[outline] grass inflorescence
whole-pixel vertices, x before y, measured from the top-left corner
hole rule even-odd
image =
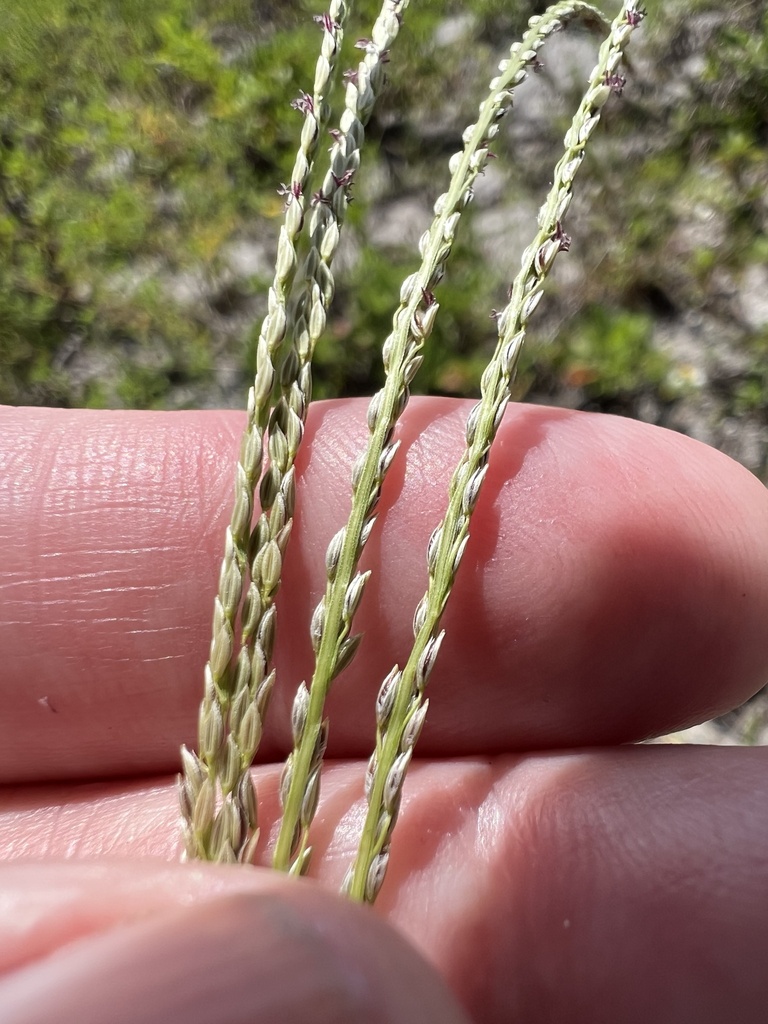
[[[293,749],[285,762],[280,789],[282,817],[272,857],[275,868],[304,875],[310,863],[309,831],[319,801],[321,772],[330,727],[323,708],[333,681],[354,658],[362,636],[353,632],[353,621],[370,573],[357,570],[361,554],[376,522],[376,510],[386,474],[398,452],[394,434],[440,307],[435,294],[446,271],[462,212],[470,200],[515,89],[538,64],[538,52],[549,36],[575,17],[607,32],[581,103],[571,123],[534,238],[524,253],[505,308],[494,315],[498,336],[495,352],[481,379],[481,399],[467,417],[465,450],[450,481],[446,514],[432,535],[427,552],[428,585],[413,617],[414,645],[403,669],[395,666],[383,682],[375,705],[376,743],[365,777],[366,816],[357,853],[342,886],[352,898],[372,902],[383,884],[407,771],[429,707],[424,694],[444,636],[440,624],[469,536],[471,518],[486,474],[494,438],[505,410],[527,328],[557,254],[571,246],[563,225],[571,201],[573,182],[607,99],[625,87],[619,68],[629,37],[644,15],[635,0],[628,0],[611,25],[594,6],[577,0],[563,0],[530,20],[526,33],[500,65],[475,123],[464,131],[464,149],[450,158],[450,187],[435,202],[433,223],[420,240],[421,266],[403,282],[390,333],[382,345],[386,384],[372,399],[367,412],[368,443],[353,465],[348,523],[331,539],[325,556],[326,590],[309,623],[315,662],[311,683],[298,685],[292,712]],[[331,116],[326,95],[333,79],[348,6],[340,0],[319,21],[324,35],[312,96],[303,92],[294,105],[304,114],[304,125],[291,183],[281,187],[287,205],[267,314],[258,339],[256,379],[249,395],[247,427],[236,472],[235,508],[226,538],[200,722],[198,754],[182,750],[181,800],[186,856],[217,860],[252,861],[258,839],[256,794],[248,772],[259,742],[275,674],[270,665],[276,626],[274,603],[295,505],[294,464],[311,395],[311,361],[335,290],[331,268],[364,141],[365,126],[384,83],[383,67],[399,31],[408,0],[386,0],[369,37],[358,42],[365,55],[356,69],[346,75],[345,107],[332,137],[329,165],[319,189],[312,194],[309,236],[300,273],[298,252],[318,137]],[[252,526],[255,489],[261,510]]]

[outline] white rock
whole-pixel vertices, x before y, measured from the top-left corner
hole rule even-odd
[[[750,264],[743,273],[740,284],[739,304],[742,317],[752,329],[759,330],[768,325],[768,266],[760,264]]]

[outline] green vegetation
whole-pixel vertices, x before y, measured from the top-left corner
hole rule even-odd
[[[575,318],[558,346],[561,350],[555,368],[562,380],[574,387],[582,387],[589,398],[598,399],[604,396],[622,396],[644,387],[655,390],[663,386],[669,362],[651,346],[653,320],[649,314],[614,310],[598,305],[589,305]]]
[[[150,407],[240,403],[248,380],[282,203],[275,189],[288,178],[300,119],[285,100],[311,81],[318,36],[310,2],[248,4],[245,0],[33,0],[12,3],[0,58],[0,402]],[[737,319],[722,296],[722,279],[766,259],[768,15],[757,5],[740,4],[718,19],[723,5],[696,0],[648,0],[647,28],[619,110],[609,112],[610,129],[591,152],[570,261],[580,272],[556,274],[521,366],[515,393],[632,413],[636,397],[651,394],[661,408],[679,398],[677,355],[654,344],[657,323],[701,313],[732,325]],[[463,5],[426,0],[410,10],[387,92],[370,126],[364,166],[355,187],[330,330],[316,353],[315,396],[369,393],[383,381],[379,354],[399,282],[415,265],[415,245],[376,230],[404,197],[427,211],[448,177],[445,165],[490,76],[501,40],[512,39],[545,3],[471,0]],[[436,341],[414,385],[420,391],[473,396],[494,340],[489,310],[501,306],[520,253],[491,257],[470,215],[458,241],[450,288],[443,289]],[[539,131],[536,146],[520,145],[513,128],[494,145],[499,211],[538,204],[583,81],[558,85],[567,101]],[[765,419],[765,375],[747,371],[728,380],[722,414],[743,410]],[[761,326],[746,323],[727,338],[743,354],[761,349]],[[376,5],[364,0],[355,15],[356,26],[371,23]],[[550,88],[560,76],[547,67],[529,89]],[[222,363],[236,368],[226,387],[210,383]],[[247,244],[251,262],[232,259],[232,246]],[[488,200],[477,198],[474,220],[488,216]],[[341,66],[353,64],[354,30]]]
[[[209,373],[218,343],[213,318],[168,297],[175,277],[186,271],[203,280],[216,278],[222,247],[241,225],[264,212],[266,180],[275,181],[286,162],[294,125],[274,115],[291,66],[300,74],[312,66],[308,54],[299,68],[300,33],[279,47],[260,47],[258,77],[250,54],[231,57],[213,40],[231,24],[245,21],[246,4],[190,4],[183,0],[126,0],[122,2],[38,0],[15,8],[0,59],[0,358],[8,370],[0,387],[0,400],[52,404],[128,404],[150,406],[161,403],[171,381],[197,378]],[[63,370],[69,357],[80,350],[120,352],[120,371],[115,385],[89,378],[81,388]]]

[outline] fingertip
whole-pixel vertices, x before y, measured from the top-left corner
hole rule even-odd
[[[617,417],[527,406],[512,408],[504,422],[473,523],[471,540],[445,619],[447,634],[442,656],[451,677],[431,711],[432,724],[442,727],[444,747],[471,754],[469,730],[484,731],[485,749],[493,752],[633,741],[696,723],[736,707],[764,684],[768,670],[768,491],[751,473],[716,450],[672,431]],[[435,686],[445,680],[438,664]],[[425,731],[424,749],[435,734]]]
[[[374,1024],[462,1024],[466,1019],[431,967],[400,937],[371,912],[319,889],[310,883],[271,878],[264,890],[224,894],[140,921],[89,934],[12,974],[0,982],[0,1018],[6,1024],[42,1024],[52,1019],[98,1024],[243,1024],[278,1021],[282,1024],[354,1024],[362,1020]]]

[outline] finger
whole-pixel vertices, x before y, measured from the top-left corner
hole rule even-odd
[[[372,914],[311,885],[267,873],[210,867],[189,869],[130,864],[104,866],[59,864],[13,869],[0,873],[7,911],[0,923],[0,953],[9,936],[27,943],[27,961],[0,979],[0,1018],[6,1024],[42,1024],[54,1019],[89,1024],[183,1024],[250,1024],[254,1021],[338,1023],[462,1022],[466,1020],[434,972],[407,943]]]
[[[517,406],[505,418],[474,520],[472,535],[445,618],[446,640],[429,687],[433,698],[421,752],[441,755],[624,741],[682,726],[727,709],[758,688],[768,674],[768,501],[764,488],[743,468],[687,438],[628,420]],[[3,479],[15,482],[0,512],[4,552],[1,695],[11,712],[0,722],[0,777],[8,780],[172,770],[180,740],[193,743],[215,582],[231,497],[232,463],[243,419],[233,414],[129,414],[9,410],[5,414]],[[448,476],[461,450],[467,404],[426,400],[411,402],[399,431],[405,452],[386,480],[378,521],[363,562],[376,569],[358,618],[366,637],[354,664],[333,686],[331,752],[339,756],[367,754],[373,738],[372,699],[384,674],[408,655],[413,610],[426,584],[425,544],[444,507]],[[323,552],[348,513],[348,469],[366,437],[364,402],[323,403],[312,412],[298,466],[300,481],[297,522],[285,566],[276,656],[279,684],[261,754],[266,761],[282,755],[288,747],[290,694],[312,668],[307,622],[324,586]]]
[[[766,817],[768,751],[764,749],[662,746],[414,764],[408,778],[389,869],[376,909],[408,937],[438,969],[472,1018],[484,1022],[569,1020],[569,1024],[671,1024],[693,1019],[699,1024],[762,1024],[764,1013],[764,954],[768,917],[768,821]],[[106,855],[167,854],[167,835],[174,822],[170,783],[164,805],[159,782],[143,798],[135,786],[131,816],[117,801],[103,800],[99,816],[82,816],[79,834],[74,824],[75,799],[62,816],[70,855],[98,856],[100,834]],[[363,811],[360,795],[363,765],[334,765],[326,778],[318,820],[311,837],[314,850],[311,870],[326,886],[337,888],[353,855]],[[279,777],[277,768],[257,772],[265,800],[262,833],[270,836],[277,804],[269,785]],[[8,906],[19,886],[0,871],[0,904]],[[27,850],[33,849],[33,832],[27,829]]]
[[[444,812],[458,833],[457,841],[438,847],[429,872],[408,873],[408,860],[424,836],[416,807],[408,831],[398,837],[402,854],[380,908],[428,953],[472,1017],[485,1023],[567,1021],[571,1024],[677,1024],[681,1022],[758,1024],[765,1020],[765,945],[768,938],[768,819],[766,815],[768,753],[765,749],[632,747],[609,751],[540,756],[490,771],[477,763],[459,793],[472,788],[481,796],[476,814],[458,814],[448,792],[435,804],[426,788],[421,791],[422,815],[429,809],[436,829]]]

